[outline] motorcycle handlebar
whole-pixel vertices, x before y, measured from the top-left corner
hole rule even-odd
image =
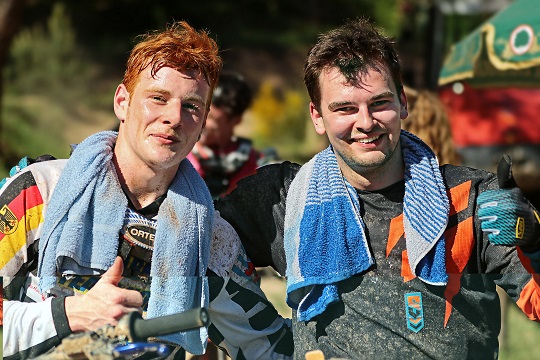
[[[135,312],[130,313],[126,318],[128,333],[131,341],[145,341],[150,337],[155,337],[168,334],[195,329],[203,326],[207,326],[209,322],[208,311],[204,308],[195,308],[184,312],[150,319],[143,319],[139,313]]]

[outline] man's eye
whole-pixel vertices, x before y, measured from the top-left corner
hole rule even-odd
[[[184,108],[185,108],[191,111],[196,111],[200,110],[200,106],[196,104],[192,103],[186,103],[188,104],[184,104]]]
[[[155,95],[154,97],[153,95],[153,100],[160,102],[166,102],[166,99],[162,96]]]
[[[384,105],[387,104],[388,101],[384,100],[378,100],[380,101],[373,102],[371,105],[374,107],[379,107]]]
[[[335,111],[340,112],[347,112],[347,113],[355,111],[355,107],[349,106],[344,106],[342,107],[336,108]]]

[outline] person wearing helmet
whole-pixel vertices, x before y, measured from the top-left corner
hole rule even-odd
[[[240,124],[246,111],[252,103],[253,95],[251,88],[241,74],[230,71],[225,71],[220,75],[218,85],[214,91],[211,105],[205,127],[192,152],[187,156],[207,184],[213,197],[216,198],[233,190],[236,186],[237,181],[244,177],[255,173],[258,167],[270,161],[262,152],[254,148],[251,140],[247,138],[236,136],[234,132],[236,126]]]

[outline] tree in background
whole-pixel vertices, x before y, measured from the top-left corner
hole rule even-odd
[[[23,12],[26,5],[26,0],[0,0],[0,75],[9,53],[10,46],[20,24]],[[7,147],[3,140],[2,134],[4,131],[3,127],[2,114],[3,82],[1,77],[0,79],[0,165],[3,163],[15,163],[18,159],[16,154]]]

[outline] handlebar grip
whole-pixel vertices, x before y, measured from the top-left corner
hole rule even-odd
[[[139,316],[135,315],[131,316],[130,321],[129,330],[132,341],[146,341],[150,337],[154,337],[199,328],[208,325],[209,321],[208,313],[205,308],[197,308],[195,309],[191,309],[184,312],[148,319],[143,319]],[[135,312],[132,314],[139,314]]]

